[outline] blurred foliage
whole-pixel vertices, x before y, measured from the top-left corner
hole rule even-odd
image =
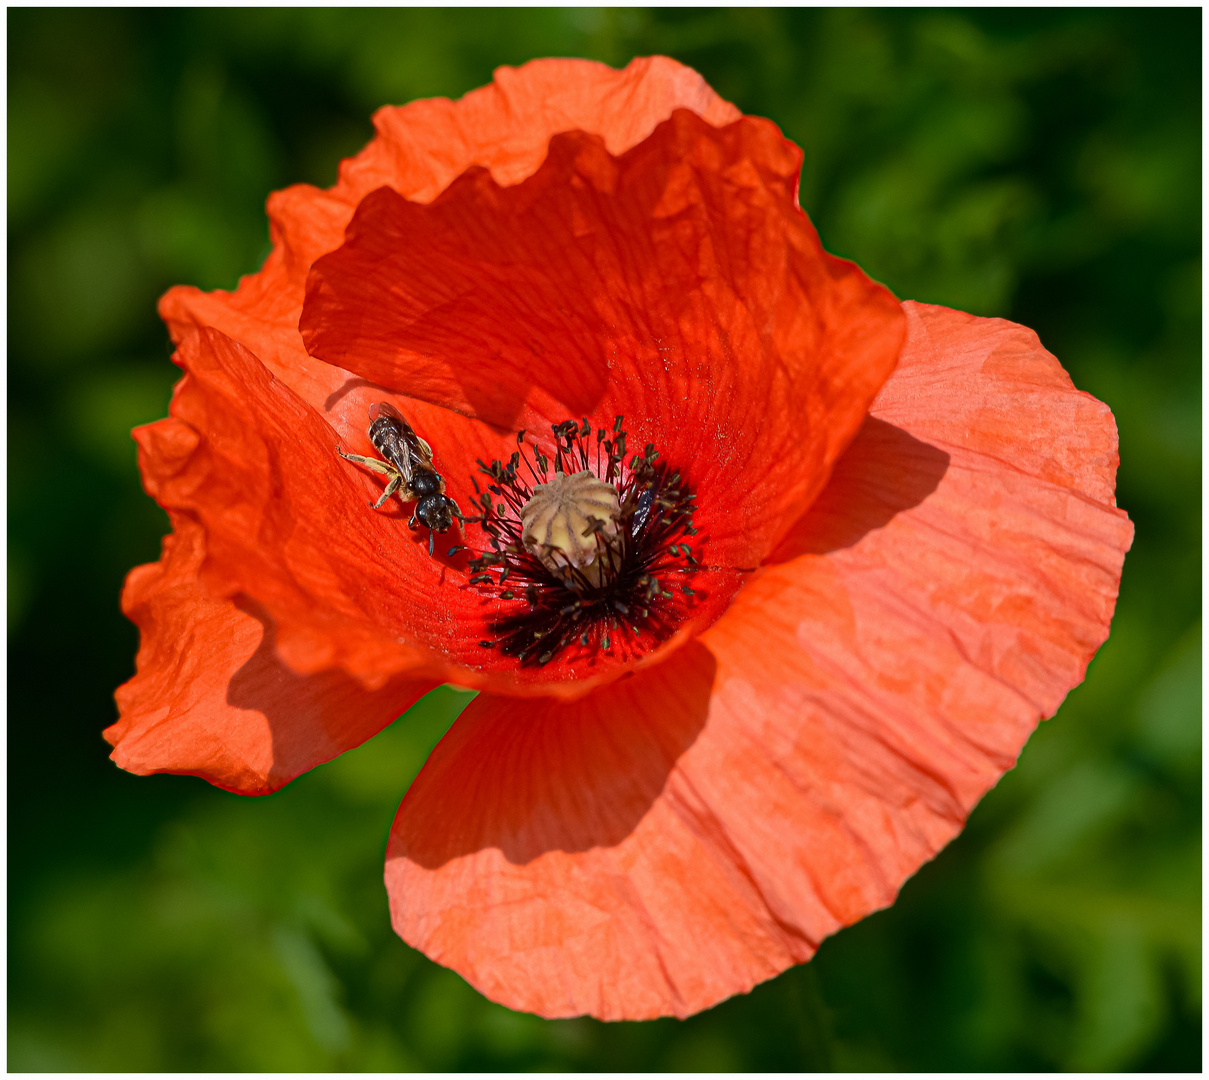
[[[662,1069],[1198,1069],[1200,1064],[1200,296],[1201,15],[1199,10],[795,11],[787,10],[24,10],[8,15],[9,435],[9,1067],[21,1070],[539,1068]],[[458,95],[489,80],[494,67],[544,55],[581,55],[616,64],[659,51],[691,65],[746,112],[770,116],[807,151],[801,198],[826,242],[904,295],[1032,325],[1084,388],[1111,404],[1121,429],[1120,501],[1138,525],[1112,637],[1055,721],[1045,725],[957,842],[906,885],[898,904],[827,941],[813,962],[684,1023],[547,1022],[495,1006],[393,937],[381,877],[384,841],[398,798],[466,697],[442,689],[367,745],[266,799],[242,801],[188,777],[135,778],[112,768],[98,731],[113,719],[112,688],[130,675],[137,636],[115,603],[126,569],[156,558],[166,518],[139,490],[129,427],[164,414],[175,372],[153,302],[173,282],[228,288],[266,254],[265,194],[292,181],[332,184],[338,160],[369,140],[373,108],[422,96]]]

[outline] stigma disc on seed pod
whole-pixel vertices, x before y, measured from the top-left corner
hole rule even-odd
[[[612,542],[618,533],[621,513],[616,487],[599,479],[587,469],[573,474],[556,473],[551,482],[535,486],[531,498],[521,510],[522,540],[526,549],[546,567],[572,587],[584,584],[596,587],[601,583],[602,561],[612,558]]]

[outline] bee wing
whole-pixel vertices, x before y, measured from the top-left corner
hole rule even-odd
[[[413,462],[416,452],[415,444],[416,436],[409,424],[393,406],[386,402],[372,404],[369,410],[370,424],[369,435],[375,448],[399,473],[404,487],[409,486],[413,473]]]
[[[410,483],[413,475],[412,456],[407,447],[402,445],[401,452],[396,455],[392,456],[392,462],[399,471],[402,481],[402,487],[410,493]]]
[[[387,402],[379,402],[370,406],[369,411],[369,419],[372,424],[380,415],[384,415],[402,424],[407,424],[407,422],[396,408]]]
[[[392,468],[399,475],[403,489],[409,487],[413,474],[413,457],[406,442],[398,439],[380,439],[376,447]]]
[[[400,432],[400,456],[407,458],[406,476],[409,480],[416,466],[431,468],[432,451],[428,443],[421,439],[406,421],[402,421]]]

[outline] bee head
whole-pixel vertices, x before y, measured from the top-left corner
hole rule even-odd
[[[418,502],[416,509],[416,515],[422,523],[434,532],[445,532],[452,527],[456,504],[449,498],[441,493],[427,495]]]

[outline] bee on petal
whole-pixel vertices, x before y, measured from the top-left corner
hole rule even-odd
[[[462,518],[458,504],[445,494],[445,481],[432,464],[432,449],[393,406],[383,401],[370,406],[368,437],[382,460],[348,453],[336,448],[341,457],[388,476],[388,483],[381,496],[373,506],[380,509],[393,493],[403,502],[416,502],[408,526],[415,530],[417,520],[430,529],[429,551],[433,552],[435,533],[448,531],[452,527],[454,517]]]

